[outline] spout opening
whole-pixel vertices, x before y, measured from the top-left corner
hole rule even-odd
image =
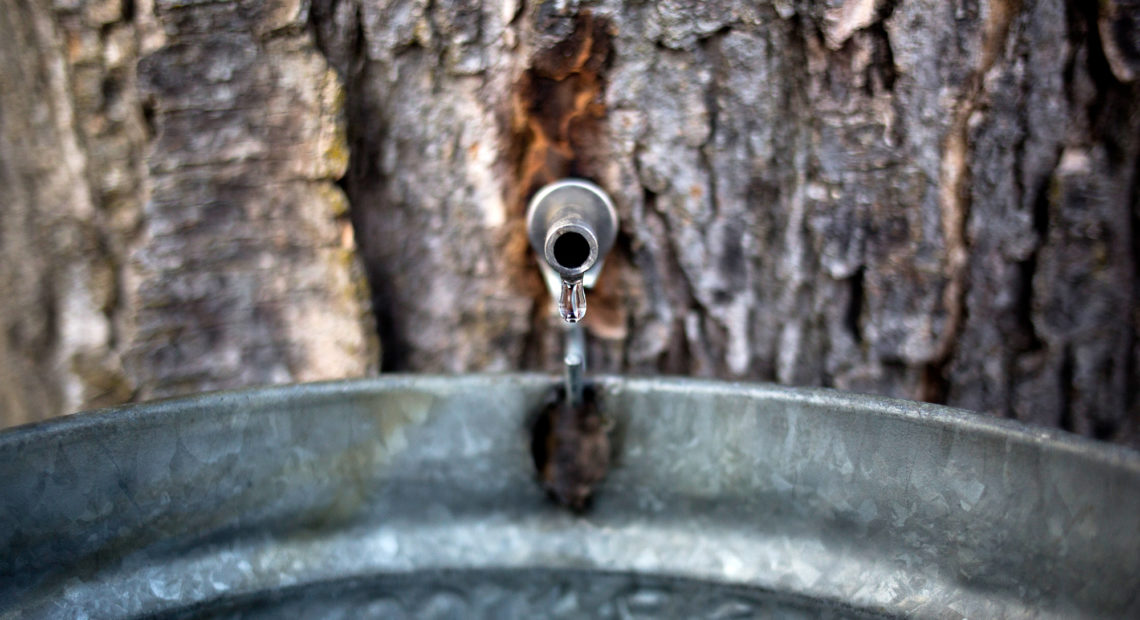
[[[573,270],[579,268],[589,260],[591,252],[590,244],[582,234],[574,231],[567,231],[556,239],[553,245],[553,255],[556,262],[563,268]]]
[[[599,253],[597,239],[591,228],[575,218],[568,218],[552,225],[548,232],[544,247],[543,257],[552,269],[564,278],[573,279],[579,278],[597,263]]]

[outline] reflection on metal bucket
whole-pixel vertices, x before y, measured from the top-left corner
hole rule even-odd
[[[415,616],[651,615],[773,614],[783,616],[1138,617],[1136,585],[1140,567],[1140,455],[1127,449],[935,406],[816,390],[678,380],[602,378],[595,383],[615,424],[614,460],[589,512],[579,516],[549,503],[534,471],[527,423],[558,382],[553,376],[523,375],[450,378],[402,377],[217,394],[80,415],[0,434],[0,617],[134,617],[142,615],[269,617],[332,614],[385,616],[397,608]]]

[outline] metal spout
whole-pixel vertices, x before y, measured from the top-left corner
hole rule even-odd
[[[540,258],[539,263],[550,291],[566,323],[575,323],[584,315],[586,306],[583,289],[592,287],[616,238],[618,222],[616,211],[608,195],[597,185],[581,179],[565,179],[547,185],[540,189],[530,201],[527,212],[528,237],[531,245]]]

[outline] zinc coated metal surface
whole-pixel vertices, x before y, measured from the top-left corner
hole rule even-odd
[[[616,421],[614,465],[587,514],[573,515],[546,500],[533,471],[528,424],[559,380],[542,374],[450,377],[404,376],[204,395],[83,414],[0,433],[0,618],[176,616],[275,617],[291,611],[309,616],[489,616],[774,615],[784,617],[1140,617],[1140,453],[1114,446],[938,406],[827,391],[674,379],[600,378],[602,407]]]

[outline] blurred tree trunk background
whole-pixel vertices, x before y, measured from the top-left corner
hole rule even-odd
[[[617,246],[588,302],[591,372],[676,374],[826,386],[944,403],[1140,445],[1140,85],[1140,3],[1133,0],[854,0],[522,2],[395,0],[1,0],[0,69],[0,421],[9,425],[100,405],[218,388],[365,375],[380,370],[438,372],[556,370],[561,329],[524,238],[524,202],[542,184],[568,175],[593,179],[611,192],[623,220]]]

